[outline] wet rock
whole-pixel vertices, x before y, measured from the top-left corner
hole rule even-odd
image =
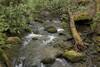
[[[15,36],[16,37],[8,37],[6,42],[10,44],[16,44],[21,43],[21,39],[19,37]]]
[[[51,65],[51,67],[72,67],[72,65],[64,59],[58,58],[56,58],[56,62],[55,60],[54,64]]]
[[[33,40],[37,40],[39,39],[35,37],[33,38],[31,39]]]
[[[50,33],[56,33],[57,31],[57,30],[54,26],[51,26],[47,27],[44,29]]]
[[[60,28],[58,28],[57,31],[59,34],[60,35],[64,35],[64,29]]]
[[[40,51],[40,53],[42,57],[42,62],[45,64],[50,64],[54,62],[57,55],[61,54],[62,52],[58,49],[52,47],[48,47],[43,49]]]
[[[84,59],[85,55],[84,54],[73,50],[68,50],[70,51],[66,50],[65,49],[64,56],[64,57],[72,62],[76,62]]]
[[[71,49],[73,46],[73,44],[68,41],[64,41],[58,40],[56,44],[54,46],[55,48],[59,48],[63,50],[67,49]],[[63,40],[63,39],[62,38],[62,40]]]

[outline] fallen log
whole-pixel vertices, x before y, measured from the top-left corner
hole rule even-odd
[[[74,18],[71,11],[69,10],[71,9],[68,9],[69,21],[70,29],[75,43],[75,49],[79,51],[80,50],[82,50],[86,47],[81,37],[76,28],[75,21],[74,23]]]

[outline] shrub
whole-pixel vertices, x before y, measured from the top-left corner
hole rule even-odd
[[[19,4],[17,7],[17,5],[15,6],[11,5],[7,7],[1,6],[0,5],[1,10],[0,15],[0,32],[4,32],[9,30],[11,33],[18,33],[18,34],[23,32],[24,29],[28,29],[27,23],[30,22],[30,15],[31,11],[27,6],[23,4]]]

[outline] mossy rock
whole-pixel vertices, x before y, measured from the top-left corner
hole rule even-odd
[[[65,50],[64,55],[64,57],[72,62],[76,62],[84,59],[85,55],[85,54],[72,50],[67,51],[69,50]]]
[[[21,39],[19,37],[15,36],[16,37],[8,37],[6,41],[8,44],[16,44],[21,43]]]
[[[39,50],[40,53],[39,53],[41,56],[41,62],[45,64],[49,64],[54,63],[55,60],[57,56],[62,54],[62,51],[60,49],[52,47],[48,46],[50,47],[46,47]]]
[[[74,17],[75,22],[76,21],[83,20],[91,20],[92,19],[90,15],[86,12],[78,12],[73,15]]]
[[[50,27],[46,27],[45,30],[50,33],[56,33],[57,31],[57,29],[53,26],[48,26]]]

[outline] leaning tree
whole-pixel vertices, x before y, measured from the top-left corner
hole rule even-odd
[[[69,20],[70,28],[74,41],[75,47],[77,50],[83,50],[86,46],[85,47],[85,42],[83,42],[83,40],[78,32],[77,28],[76,30],[75,20],[78,20],[76,19],[80,20],[91,19],[93,19],[94,15],[95,17],[96,11],[96,1],[94,0],[68,0],[70,1],[67,0],[69,6],[67,7],[67,11],[69,16]],[[81,17],[82,15],[82,18],[79,17]],[[79,19],[77,18],[81,18]]]

